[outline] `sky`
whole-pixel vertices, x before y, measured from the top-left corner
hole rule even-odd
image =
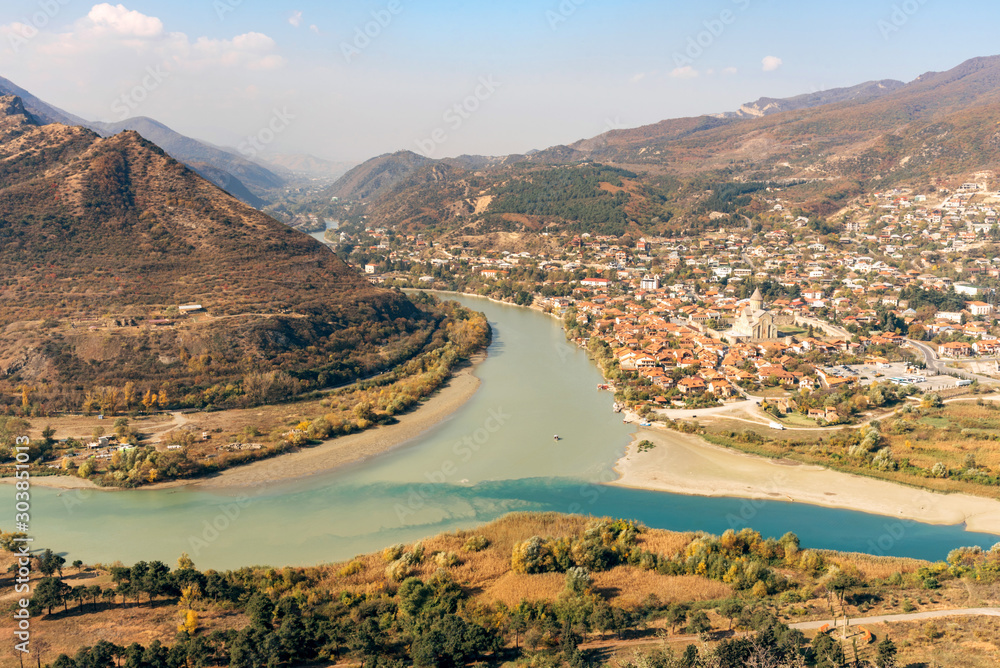
[[[731,110],[760,97],[785,97],[880,79],[912,80],[924,72],[947,70],[970,58],[1000,53],[995,36],[1000,23],[1000,3],[957,0],[848,0],[814,3],[779,0],[617,0],[315,0],[268,2],[261,0],[131,0],[121,4],[76,0],[5,0],[0,7],[0,74],[51,104],[90,120],[115,121],[130,116],[149,116],[188,136],[257,153],[307,153],[333,161],[356,162],[384,153],[407,149],[436,158],[464,154],[503,155],[577,141],[615,128],[639,126],[665,119]]]

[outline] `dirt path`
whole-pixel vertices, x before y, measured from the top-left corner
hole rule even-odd
[[[969,608],[963,609],[928,611],[914,613],[896,614],[854,618],[850,619],[849,626],[855,626],[866,624],[875,624],[923,620],[957,616],[1000,616],[1000,608]],[[797,623],[788,625],[793,629],[806,630],[818,629],[824,625],[834,626],[832,619]]]
[[[190,422],[186,414],[179,412],[171,412],[173,420],[165,425],[162,425],[159,430],[148,434],[145,440],[150,443],[155,443],[160,442],[162,436]]]

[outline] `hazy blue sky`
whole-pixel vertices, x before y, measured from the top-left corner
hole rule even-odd
[[[948,69],[971,57],[995,54],[1000,8],[996,2],[843,0],[818,4],[777,0],[710,0],[706,2],[575,0],[414,1],[410,0],[265,2],[261,0],[135,1],[101,5],[85,0],[6,0],[0,9],[0,74],[53,104],[90,119],[116,120],[127,114],[151,116],[185,134],[233,147],[252,136],[269,141],[268,152],[307,152],[333,160],[358,160],[400,149],[420,150],[435,157],[465,153],[504,154],[575,141],[615,126],[634,126],[674,117],[729,110],[762,96],[780,97],[885,78],[910,80],[927,71]]]

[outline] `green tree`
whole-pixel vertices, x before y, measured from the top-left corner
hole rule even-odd
[[[61,604],[65,605],[66,596],[72,590],[69,586],[57,578],[49,577],[44,577],[35,585],[32,601],[39,606],[48,610],[50,615],[53,608]]]
[[[710,631],[712,627],[709,619],[706,613],[702,610],[697,610],[691,614],[688,621],[687,630],[689,633],[698,634],[704,634]]]
[[[741,601],[737,599],[727,599],[721,603],[717,609],[717,612],[722,616],[727,618],[729,622],[729,626],[727,630],[732,630],[732,621],[743,612],[744,607]]]
[[[891,639],[885,638],[878,644],[875,663],[878,668],[896,668],[897,664],[896,658],[897,652],[897,648]]]
[[[674,603],[667,609],[665,617],[667,623],[670,627],[673,634],[676,630],[676,627],[682,624],[684,624],[688,617],[688,611],[685,605],[678,603]]]

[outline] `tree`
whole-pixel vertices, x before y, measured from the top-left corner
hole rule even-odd
[[[158,394],[157,399],[157,403],[161,409],[167,409],[169,406],[169,399],[167,391],[165,388],[161,388]]]
[[[199,624],[199,618],[196,611],[189,609],[184,612],[182,621],[178,628],[178,632],[185,633],[189,636],[193,636],[197,631]]]
[[[888,638],[884,638],[877,647],[877,650],[875,663],[878,668],[896,668],[897,663],[896,660],[897,649],[894,643]]]
[[[131,411],[136,402],[136,396],[135,383],[131,381],[127,381],[124,386],[121,393],[121,399],[125,407],[125,411]]]
[[[87,586],[76,586],[71,588],[67,594],[67,598],[77,602],[77,607],[81,609],[87,596]]]
[[[151,389],[147,389],[147,390],[143,397],[141,402],[143,406],[146,413],[150,413],[152,409],[156,407],[158,399],[157,395],[153,393]]]
[[[70,589],[69,585],[56,578],[50,577],[45,577],[39,581],[34,590],[32,601],[39,606],[48,610],[48,614],[51,614],[53,608],[61,604],[65,604],[65,598]]]
[[[688,622],[687,631],[694,634],[704,634],[709,632],[712,627],[709,619],[706,613],[702,610],[698,610],[691,614]]]
[[[259,628],[270,629],[272,626],[274,611],[274,604],[269,596],[261,591],[257,591],[249,600],[246,607],[246,613],[250,618],[253,625]]]
[[[362,668],[368,659],[377,657],[382,653],[382,649],[385,643],[385,637],[376,620],[368,616],[358,624],[348,638],[348,645],[350,649],[360,655],[362,659]]]
[[[57,554],[53,553],[51,549],[46,549],[42,554],[37,557],[39,571],[45,576],[50,576],[58,571],[60,580],[62,577],[62,569],[65,564],[65,558]]]
[[[841,605],[843,606],[846,594],[850,590],[862,584],[862,580],[855,574],[851,572],[840,570],[835,573],[827,582],[827,587],[838,594]]]
[[[727,630],[732,630],[732,621],[742,613],[744,607],[741,601],[737,599],[727,599],[721,603],[717,610],[718,613],[729,620],[729,626]]]
[[[87,587],[87,597],[91,599],[92,603],[93,610],[96,611],[97,609],[97,602],[98,598],[102,596],[103,592],[102,588],[97,584]]]
[[[687,619],[688,611],[684,604],[676,603],[670,606],[666,612],[666,620],[671,629],[671,633],[675,632],[677,626],[684,623]]]

